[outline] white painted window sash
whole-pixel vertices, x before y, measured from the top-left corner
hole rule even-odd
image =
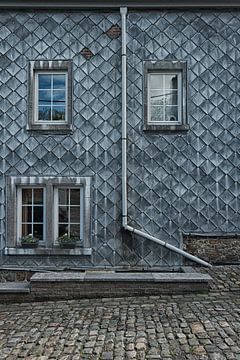
[[[182,123],[182,105],[183,101],[182,96],[182,73],[179,71],[156,71],[154,72],[149,72],[147,76],[148,76],[147,83],[147,114],[148,124],[151,125],[178,125]],[[151,96],[151,89],[152,91],[150,80],[150,75],[177,75],[177,82],[178,84],[177,89],[178,95],[177,93],[178,99],[178,103],[177,105],[178,109],[177,114],[178,112],[178,120],[176,121],[155,121],[151,120],[151,100],[150,102]],[[164,115],[165,113],[165,108],[166,106],[164,102],[164,104]],[[164,84],[165,86],[165,82],[164,80]]]
[[[43,124],[64,124],[68,122],[68,72],[63,70],[62,71],[58,70],[60,71],[35,71],[34,74],[34,123]],[[51,112],[51,118],[52,120],[53,99],[53,75],[62,74],[64,74],[66,78],[65,81],[65,89],[54,89],[57,90],[64,90],[65,92],[65,120],[61,121],[51,120],[50,121],[44,120],[40,120],[38,119],[39,107],[39,88],[38,84],[39,84],[38,78],[39,74],[42,75],[51,75],[51,89],[41,89],[44,90],[50,90],[51,92],[51,106],[50,104]]]

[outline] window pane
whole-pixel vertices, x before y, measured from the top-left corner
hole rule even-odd
[[[22,224],[22,236],[26,236],[27,235],[32,234],[32,225],[30,224]]]
[[[73,223],[79,223],[80,221],[80,207],[74,206],[76,207],[70,207],[70,222]]]
[[[153,89],[164,89],[164,75],[158,74],[150,74],[150,88]]]
[[[54,90],[53,93],[53,105],[64,105],[65,103],[65,96],[66,94],[64,90]]]
[[[22,189],[22,204],[32,204],[32,189]]]
[[[47,75],[49,74],[38,74],[38,88],[41,89],[50,89],[51,87],[51,74]]]
[[[176,106],[166,106],[166,121],[173,122],[177,122],[178,120],[178,107]]]
[[[59,200],[58,200],[60,205],[67,205],[68,203],[69,189],[60,189],[59,187],[58,192]]]
[[[32,222],[32,206],[22,206],[22,222]]]
[[[43,204],[43,189],[34,189],[34,204]]]
[[[178,79],[177,74],[174,74],[170,75],[165,75],[165,88],[168,89],[176,89],[178,88],[177,84],[178,86],[178,81],[177,81]]]
[[[56,74],[54,75],[53,76],[53,89],[65,89],[66,85],[66,75],[64,74]]]
[[[51,91],[49,90],[39,90],[38,95],[39,93],[39,105],[51,105]]]
[[[161,106],[152,106],[151,109],[151,121],[154,122],[161,122],[165,121],[164,111],[165,107]]]
[[[73,205],[79,205],[80,203],[80,189],[71,189],[70,192],[70,204]]]
[[[177,90],[168,90],[166,93],[165,100],[166,98],[166,105],[178,105],[178,94]]]
[[[52,120],[58,121],[62,121],[65,120],[65,107],[63,106],[64,107],[58,106],[60,107],[54,106],[52,110]]]
[[[164,90],[152,90],[150,93],[150,98],[151,104],[156,105],[164,105],[165,98],[165,94]]]
[[[63,223],[68,222],[68,211],[69,207],[65,206],[60,206],[59,209],[59,222]]]
[[[70,236],[72,237],[76,237],[80,238],[80,226],[81,225],[77,224],[72,225],[71,223],[70,228]]]
[[[33,224],[33,236],[40,240],[43,240],[43,224]]]
[[[58,235],[61,236],[65,234],[68,234],[69,236],[68,231],[68,224],[59,224],[58,229]]]
[[[36,222],[43,222],[43,207],[41,206],[34,206],[33,209],[33,221]]]
[[[43,106],[39,106],[38,113],[38,120],[42,120],[47,121],[51,120],[51,107]]]

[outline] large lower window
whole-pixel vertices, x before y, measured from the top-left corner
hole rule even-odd
[[[64,235],[75,239],[77,246],[90,248],[90,178],[88,177],[24,177],[9,177],[7,190],[7,246],[11,248],[20,247],[22,239],[28,236],[32,236],[37,239],[40,247],[48,249],[55,247],[59,247],[58,239]]]
[[[167,60],[169,61],[147,61],[145,64],[145,87],[144,91],[145,97],[145,121],[144,130],[168,130],[172,131],[177,130],[188,130],[186,115],[186,62],[174,61]]]

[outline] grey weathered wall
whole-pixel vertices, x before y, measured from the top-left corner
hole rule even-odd
[[[128,91],[129,219],[131,224],[177,246],[181,243],[180,232],[239,232],[239,138],[239,130],[240,16],[240,11],[195,11],[144,12],[130,13],[128,19]],[[178,257],[142,239],[131,238],[126,233],[122,238],[121,225],[121,39],[110,39],[105,33],[113,24],[120,23],[119,13],[64,12],[58,11],[14,12],[2,11],[0,15],[0,100],[1,145],[0,149],[1,195],[1,248],[5,245],[5,175],[76,175],[93,177],[92,202],[92,235],[93,257],[72,258],[2,257],[2,263],[6,265],[75,267],[88,266],[136,266],[140,267],[175,265],[181,263]],[[27,62],[36,59],[72,59],[74,84],[73,103],[73,116],[74,130],[72,135],[35,135],[26,131],[27,113]],[[188,60],[188,118],[190,129],[187,134],[164,134],[143,132],[143,59],[169,59]],[[86,47],[95,55],[88,60],[79,53]]]

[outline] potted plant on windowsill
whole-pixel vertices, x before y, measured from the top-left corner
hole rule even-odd
[[[38,246],[38,242],[40,241],[31,234],[29,234],[27,235],[22,237],[21,240],[21,244],[23,248],[37,248]]]
[[[79,239],[76,237],[70,236],[66,233],[65,233],[57,239],[61,248],[65,248],[72,249],[76,247],[76,244]]]

